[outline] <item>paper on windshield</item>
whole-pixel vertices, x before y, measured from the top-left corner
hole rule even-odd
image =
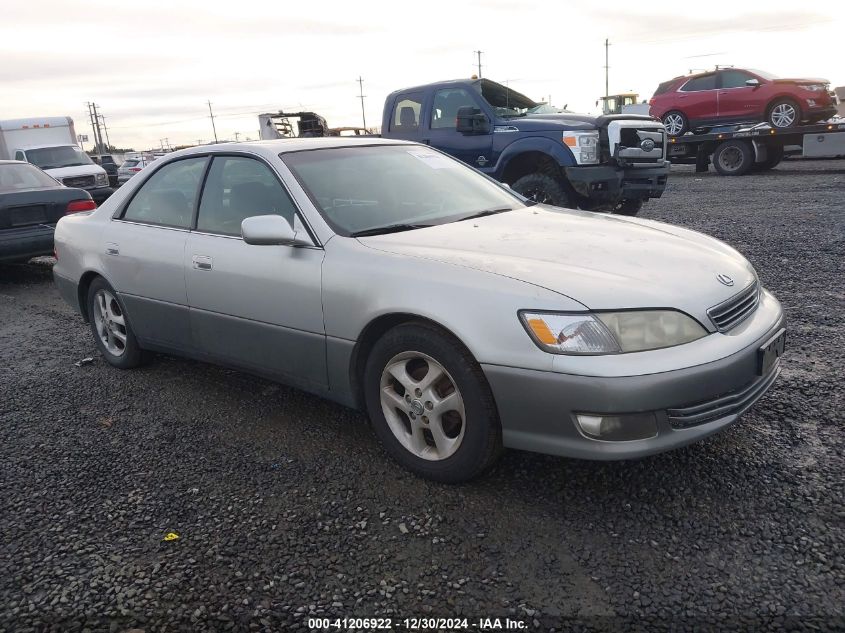
[[[433,169],[445,169],[454,168],[457,164],[456,162],[437,152],[423,149],[414,149],[407,152]]]

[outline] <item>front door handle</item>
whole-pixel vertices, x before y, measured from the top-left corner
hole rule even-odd
[[[212,258],[208,256],[198,255],[192,255],[192,265],[194,269],[203,270],[212,270]]]

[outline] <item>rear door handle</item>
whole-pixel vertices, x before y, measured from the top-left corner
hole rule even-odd
[[[208,256],[198,255],[192,255],[192,265],[194,269],[203,270],[212,270],[212,258]]]

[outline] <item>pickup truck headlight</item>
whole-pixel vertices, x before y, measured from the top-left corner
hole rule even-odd
[[[540,348],[551,353],[581,355],[614,354],[658,349],[688,343],[705,336],[707,332],[698,322],[681,312],[669,310],[632,310],[618,312],[586,313],[521,312],[520,316],[525,327],[531,337]]]
[[[108,185],[108,175],[105,173],[96,173],[95,176],[95,184],[100,185]]]
[[[597,164],[599,161],[598,149],[599,143],[599,133],[596,129],[591,131],[565,131],[562,138],[563,142],[572,152],[578,164]]]

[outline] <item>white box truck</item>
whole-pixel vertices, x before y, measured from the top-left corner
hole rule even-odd
[[[0,159],[8,159],[26,161],[38,166],[50,175],[67,186],[86,189],[98,204],[106,199],[113,191],[109,186],[108,177],[104,169],[95,163],[91,159],[78,145],[73,120],[69,117],[36,117],[0,121]]]

